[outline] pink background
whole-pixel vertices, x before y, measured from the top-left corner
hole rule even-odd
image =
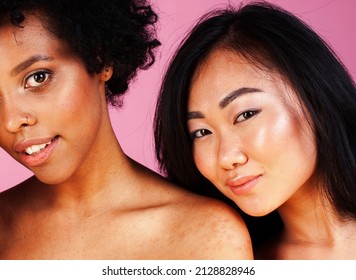
[[[155,65],[147,71],[139,72],[137,79],[135,80],[126,96],[124,109],[118,110],[111,110],[112,123],[120,143],[127,154],[134,159],[152,169],[156,171],[153,148],[152,123],[156,97],[164,70],[173,51],[186,32],[201,15],[212,8],[223,7],[226,3],[237,4],[250,1],[206,0],[151,0],[160,17],[158,26],[159,38],[162,44],[158,53]],[[356,19],[354,15],[356,11],[356,0],[270,0],[269,2],[277,4],[299,16],[316,30],[322,37],[328,41],[356,80]],[[12,159],[0,147],[0,191],[13,186],[31,176],[31,172]]]

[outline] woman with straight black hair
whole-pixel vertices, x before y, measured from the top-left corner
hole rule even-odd
[[[236,9],[231,7],[206,14],[191,31],[178,49],[169,66],[162,84],[155,115],[155,133],[156,155],[162,171],[170,180],[198,193],[223,199],[222,195],[248,215],[255,217],[267,217],[273,215],[271,220],[246,218],[254,244],[257,258],[279,259],[324,258],[356,259],[356,93],[354,81],[330,47],[309,27],[294,15],[276,6],[265,3],[251,3]],[[272,239],[261,245],[269,236],[268,231],[273,235]]]

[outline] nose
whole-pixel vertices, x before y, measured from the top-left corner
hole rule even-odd
[[[225,139],[221,139],[219,145],[218,160],[221,167],[228,170],[236,168],[238,166],[246,164],[248,161],[248,156],[246,152],[241,148],[241,146],[236,139],[229,139],[227,136]]]
[[[2,116],[3,125],[6,130],[11,133],[15,133],[25,127],[35,125],[36,121],[35,115],[29,112],[25,108],[25,106],[21,106],[21,104],[14,102],[5,102],[2,107],[1,105],[0,113]]]

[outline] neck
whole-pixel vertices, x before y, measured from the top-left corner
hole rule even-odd
[[[316,187],[302,190],[282,206],[280,207],[279,211],[285,227],[283,237],[283,241],[296,244],[311,244],[323,246],[333,246],[341,240],[351,237],[355,231],[355,222],[346,222],[339,218],[327,200],[321,196],[315,191],[310,191],[310,189],[315,190]]]
[[[89,208],[99,204],[98,201],[113,199],[113,191],[123,194],[126,186],[130,185],[128,181],[131,177],[126,174],[132,173],[132,162],[123,152],[117,140],[108,116],[102,123],[96,137],[89,154],[85,158],[83,162],[71,177],[55,185],[44,186],[41,191],[47,195],[48,200],[52,201],[54,207],[77,207],[82,210],[86,204]]]

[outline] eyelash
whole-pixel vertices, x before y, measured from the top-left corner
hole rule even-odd
[[[261,111],[259,110],[248,110],[239,114],[235,119],[233,123],[235,126],[235,124],[243,122],[253,117],[259,113]],[[196,130],[191,133],[190,134],[190,139],[193,140],[204,137],[205,136],[211,134],[211,132],[207,129],[199,129],[197,130]],[[241,117],[245,118],[243,120],[239,120],[240,116]],[[198,133],[202,134],[199,136],[197,136]]]
[[[190,136],[191,140],[192,140],[196,139],[201,138],[209,134],[211,134],[211,132],[209,130],[205,129],[200,129],[196,130],[191,133],[190,132]],[[197,136],[198,132],[199,133],[203,134],[201,136]]]
[[[248,110],[243,112],[238,115],[237,116],[234,121],[233,123],[234,125],[238,123],[243,122],[253,117],[259,113],[261,111],[259,110]],[[242,117],[245,119],[242,120],[238,120]]]
[[[51,80],[52,76],[52,72],[48,70],[42,69],[41,70],[37,70],[27,75],[24,80],[25,81],[24,84],[25,89],[35,90],[39,90],[44,86]],[[43,77],[37,77],[39,78],[43,78],[43,81],[38,82],[35,80],[35,76],[38,75],[44,75],[44,79]],[[34,86],[28,85],[30,79],[33,79],[33,82],[37,84],[38,85]]]

